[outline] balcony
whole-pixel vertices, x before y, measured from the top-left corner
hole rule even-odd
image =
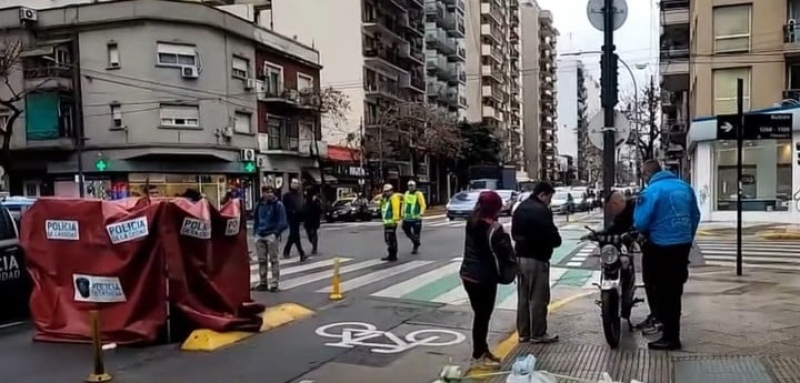
[[[494,121],[502,122],[504,121],[503,114],[501,111],[491,106],[485,105],[482,108],[482,115],[483,119],[496,120]]]
[[[468,102],[466,97],[462,95],[459,95],[458,102],[459,107],[462,108],[468,108]]]
[[[54,89],[60,89],[69,90],[73,89],[72,72],[71,68],[67,65],[61,65],[50,62],[45,64],[29,67],[27,65],[23,71],[23,77],[25,81],[25,89],[35,89],[39,90]]]
[[[457,84],[462,81],[461,76],[467,77],[463,63],[451,62],[447,66],[447,71],[443,75],[443,80],[447,81],[451,84]],[[466,78],[463,79],[466,80]]]
[[[464,0],[444,0],[444,2],[450,11],[454,10],[459,10],[462,14],[466,12],[466,4]]]
[[[299,143],[299,137],[285,135],[286,131],[277,131],[279,134],[268,134],[268,143],[266,153],[268,154],[295,153],[299,153],[300,146]]]
[[[431,52],[436,52],[428,50],[426,56],[426,68],[429,74],[437,74],[443,76],[447,75],[444,73],[449,70],[447,57],[443,55],[435,53],[431,55]]]
[[[375,47],[366,47],[363,52],[365,59],[365,64],[370,67],[378,71],[399,72],[408,72],[403,68],[401,67],[399,49],[390,49],[379,46]]]
[[[663,0],[660,2],[661,10],[661,21],[663,26],[672,25],[680,25],[684,24],[688,25],[690,20],[689,9],[689,0],[675,0],[671,1],[667,0]]]
[[[501,103],[505,101],[506,96],[502,90],[496,86],[490,86],[486,85],[482,87],[482,97],[494,99],[496,101]]]
[[[455,48],[453,53],[449,54],[448,57],[450,61],[463,62],[466,60],[466,50],[464,46],[460,43],[454,40],[454,44]]]
[[[457,37],[463,37],[463,31],[459,31],[459,26],[464,26],[465,22],[463,15],[453,10],[452,11],[448,11],[440,21],[440,25],[446,32],[452,36]]]
[[[496,63],[499,65],[502,65],[504,61],[503,53],[497,49],[495,49],[492,45],[486,44],[482,44],[481,49],[481,53],[484,57],[488,57],[492,59]]]
[[[458,108],[459,106],[459,98],[460,94],[458,90],[454,90],[450,89],[452,90],[447,91],[444,100],[448,105],[449,107],[454,108]]]
[[[375,12],[377,13],[363,18],[362,31],[376,35],[380,35],[380,37],[397,44],[406,44],[408,42],[404,36],[404,28],[400,20],[393,15],[384,14],[379,12]]]
[[[667,90],[672,91],[681,91],[688,90],[689,86],[689,52],[688,47],[672,47],[674,48],[662,49],[660,57],[660,72],[663,78],[662,87]]]
[[[505,75],[503,71],[499,68],[494,66],[488,65],[482,65],[481,70],[481,74],[484,76],[490,77],[497,81],[502,83],[505,79]]]
[[[481,14],[491,17],[495,22],[502,25],[506,23],[503,12],[500,9],[493,1],[481,1]]]
[[[498,28],[496,28],[490,24],[485,23],[481,25],[481,37],[488,37],[498,44],[503,44],[505,41],[503,34]]]
[[[784,52],[785,56],[790,57],[795,57],[800,56],[800,25],[799,27],[795,21],[795,24],[788,22],[783,26],[784,36]]]
[[[446,92],[447,87],[444,83],[436,81],[429,81],[427,84],[427,96],[432,99],[444,99]]]
[[[424,76],[419,76],[411,75],[409,83],[410,87],[420,93],[422,93],[426,90]],[[401,82],[401,87],[405,87],[404,86]]]
[[[427,23],[426,28],[425,35],[425,39],[427,48],[441,50],[445,49],[451,51],[455,48],[449,47],[450,41],[446,33],[443,29],[433,26],[432,23]]]
[[[377,98],[379,97],[393,99],[398,101],[402,100],[398,83],[387,81],[365,81],[364,86],[365,96],[369,98]]]
[[[433,22],[437,22],[444,17],[446,10],[444,4],[438,1],[426,1],[424,7],[425,9],[426,21]]]

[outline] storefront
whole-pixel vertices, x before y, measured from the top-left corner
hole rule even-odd
[[[754,222],[776,222],[787,223],[800,221],[800,212],[797,205],[800,198],[800,169],[795,143],[800,142],[800,107],[786,107],[757,111],[761,113],[793,113],[793,140],[767,140],[745,141],[742,154],[742,166],[743,220]],[[716,117],[698,119],[693,122],[687,138],[690,156],[692,184],[697,195],[703,221],[735,221],[737,202],[737,156],[736,141],[716,140]]]

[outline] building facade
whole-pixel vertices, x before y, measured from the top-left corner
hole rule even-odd
[[[665,0],[660,2],[662,33],[660,39],[660,57],[662,124],[662,136],[660,152],[662,160],[669,166],[676,169],[681,169],[685,163],[685,136],[690,119],[689,108],[690,73],[690,0]]]
[[[317,174],[315,154],[322,150],[313,133],[319,131],[319,114],[308,108],[302,112],[280,111],[267,101],[287,97],[282,91],[299,87],[314,88],[319,80],[319,54],[315,50],[214,8],[192,3],[157,1],[103,2],[99,3],[38,10],[36,20],[22,19],[18,8],[0,10],[6,37],[20,41],[24,46],[21,56],[22,70],[8,77],[13,87],[27,91],[23,113],[16,123],[11,148],[17,160],[9,171],[12,194],[79,196],[78,170],[85,172],[86,195],[107,199],[139,195],[173,196],[191,188],[199,189],[214,204],[230,189],[252,203],[255,188],[268,180],[276,186],[286,185],[289,178],[300,178],[304,170]]]
[[[427,98],[430,103],[434,104],[447,111],[455,118],[459,120],[464,117],[467,106],[466,90],[467,74],[465,65],[466,57],[466,49],[464,42],[466,32],[465,9],[465,0],[425,0],[425,21],[425,50],[427,77]]]
[[[556,48],[558,32],[554,26],[552,12],[543,9],[539,17],[540,60],[539,70],[541,81],[539,106],[541,126],[539,144],[540,151],[539,160],[540,165],[539,178],[543,180],[554,180],[557,175],[556,165],[558,152],[557,148],[558,114],[557,110],[558,106],[556,82],[558,81],[556,60],[557,54]]]
[[[800,1],[775,0],[716,4],[709,1],[692,0],[690,6],[690,50],[692,59],[689,65],[689,109],[693,118],[687,139],[687,150],[690,156],[691,181],[696,191],[704,220],[719,221],[735,221],[736,211],[737,185],[741,180],[743,201],[743,218],[750,221],[775,222],[798,222],[800,215],[797,204],[800,197],[800,161],[797,144],[800,139],[800,109],[798,102],[800,44],[794,27],[800,14]],[[793,139],[745,141],[742,156],[743,178],[737,179],[736,142],[716,139],[716,115],[735,113],[737,101],[737,79],[743,79],[743,106],[745,111],[758,111],[764,113],[790,113],[794,116]]]
[[[521,24],[521,34],[532,38],[523,38],[520,42],[522,54],[521,59],[521,92],[523,103],[522,123],[523,131],[523,157],[524,168],[532,179],[538,179],[540,175],[541,164],[540,159],[541,150],[540,146],[541,128],[540,92],[542,81],[539,70],[541,64],[540,57],[539,20],[541,9],[535,1],[523,1],[520,8]]]

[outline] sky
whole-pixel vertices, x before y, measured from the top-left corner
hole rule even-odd
[[[615,32],[615,44],[620,58],[629,64],[634,72],[640,92],[648,83],[651,75],[656,76],[655,80],[658,84],[658,63],[660,27],[657,0],[627,0],[628,16],[624,25]],[[537,0],[540,8],[550,10],[553,14],[555,26],[560,32],[557,48],[559,54],[584,51],[599,51],[603,44],[603,34],[592,26],[587,17],[587,0]],[[586,54],[579,56],[593,77],[599,80],[600,70],[600,54]],[[620,66],[619,78],[621,95],[632,95],[634,87],[627,70]],[[636,64],[646,64],[648,68],[636,70]]]

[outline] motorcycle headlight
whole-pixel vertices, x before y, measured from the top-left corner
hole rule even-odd
[[[615,246],[611,245],[605,245],[601,250],[601,259],[603,263],[608,264],[612,264],[616,263],[619,259],[619,251]]]

